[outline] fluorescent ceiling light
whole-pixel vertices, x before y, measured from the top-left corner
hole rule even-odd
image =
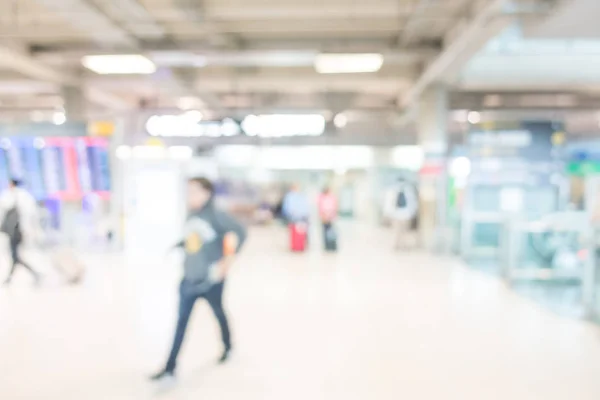
[[[475,111],[472,111],[468,113],[467,121],[472,124],[479,124],[477,123],[481,122],[481,115],[480,113]]]
[[[266,115],[248,115],[242,122],[242,128],[247,136],[272,137],[309,136],[318,136],[324,133],[325,127],[325,119],[322,115],[316,114],[268,114]]]
[[[375,72],[379,70],[383,63],[383,57],[381,54],[371,53],[367,53],[363,54],[319,54],[315,59],[314,66],[317,72],[323,74],[348,73],[364,73]]]
[[[334,125],[338,128],[344,128],[347,124],[348,120],[347,116],[343,113],[338,113],[334,118]]]
[[[82,59],[83,66],[92,71],[98,74],[151,74],[156,72],[156,65],[149,59],[141,55],[92,55],[90,56],[84,56]]]
[[[64,112],[55,112],[52,117],[52,122],[56,125],[61,125],[65,123],[66,121],[66,116]]]

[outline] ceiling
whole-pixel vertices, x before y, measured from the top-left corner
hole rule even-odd
[[[600,34],[592,15],[598,15],[596,0],[331,0],[62,0],[16,0],[0,3],[0,119],[29,119],[32,112],[51,112],[65,105],[65,88],[76,88],[85,96],[87,116],[132,112],[141,108],[166,110],[178,108],[183,97],[197,99],[197,106],[215,117],[264,112],[326,111],[330,113],[349,111],[393,121],[411,109],[423,90],[432,84],[444,83],[452,90],[451,108],[462,108],[466,101],[472,109],[486,108],[486,95],[530,91],[539,95],[584,94],[591,105],[600,87],[600,68],[579,69],[578,65],[600,66],[600,50],[595,58],[586,53],[559,57],[555,54],[519,54],[514,43],[578,37],[596,40]],[[93,54],[142,54],[154,61],[158,69],[153,75],[98,75],[81,67],[81,57]],[[318,74],[312,64],[319,53],[381,53],[384,58],[383,67],[375,73],[357,74]],[[506,101],[498,108],[527,107],[517,101]],[[559,102],[539,108],[566,108]],[[519,34],[506,35],[515,26],[519,26]]]

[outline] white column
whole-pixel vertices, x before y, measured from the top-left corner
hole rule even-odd
[[[127,161],[118,159],[116,154],[119,146],[126,144],[125,137],[127,130],[131,128],[131,123],[130,118],[122,117],[114,120],[114,131],[109,143],[109,157],[111,176],[111,190],[110,213],[109,219],[110,223],[110,228],[113,232],[113,241],[115,249],[122,250],[124,243],[125,218],[124,214],[125,204],[125,192],[124,183],[126,172],[125,170]]]
[[[424,91],[419,101],[417,121],[418,141],[424,152],[425,158],[423,168],[419,177],[420,213],[419,231],[421,242],[426,249],[432,249],[439,244],[438,240],[441,235],[441,229],[445,224],[445,205],[446,201],[445,184],[445,162],[448,144],[447,135],[448,103],[447,90],[441,86],[433,86]]]

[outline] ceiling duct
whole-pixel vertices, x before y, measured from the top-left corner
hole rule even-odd
[[[34,0],[39,4],[58,14],[67,21],[70,21],[73,26],[83,32],[99,44],[111,46],[124,45],[135,46],[136,42],[135,38],[125,31],[109,18],[98,10],[95,6],[83,0]],[[73,19],[74,15],[81,16]]]
[[[142,4],[137,0],[121,0],[117,1],[109,0],[93,0],[98,8],[110,18],[114,21],[118,21],[120,26],[137,37],[152,40],[157,40],[165,37],[166,33],[162,26],[157,23],[154,18]]]

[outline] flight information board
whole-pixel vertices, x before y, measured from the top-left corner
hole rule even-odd
[[[110,174],[108,148],[108,143],[104,140],[100,138],[93,138],[86,138],[87,158],[90,174],[92,191],[102,197],[108,196],[109,194],[111,184],[110,181]]]
[[[108,144],[106,139],[100,138],[76,137],[53,137],[45,138],[23,137],[5,138],[0,141],[0,189],[7,188],[9,179],[14,178],[21,180],[24,188],[31,192],[37,200],[49,199],[70,200],[81,200],[85,194],[96,193],[105,198],[109,196],[110,188],[110,176],[108,156]]]

